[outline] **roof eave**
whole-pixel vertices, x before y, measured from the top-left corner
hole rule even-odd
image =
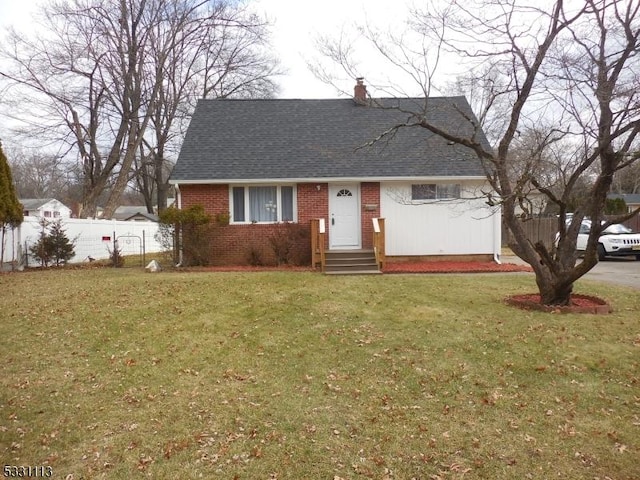
[[[438,176],[416,176],[362,177],[325,177],[303,178],[264,178],[254,179],[250,178],[218,179],[190,179],[184,180],[172,179],[168,182],[173,185],[199,185],[206,184],[210,185],[223,184],[263,184],[286,183],[338,183],[361,182],[395,182],[418,181],[469,181],[486,180],[485,175],[440,175]]]

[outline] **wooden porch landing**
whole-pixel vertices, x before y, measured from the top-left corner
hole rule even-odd
[[[357,250],[325,250],[325,266],[324,273],[330,275],[345,275],[368,274],[382,274],[376,261],[375,254],[373,249],[359,249]]]

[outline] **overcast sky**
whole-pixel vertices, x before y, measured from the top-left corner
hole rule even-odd
[[[315,39],[320,35],[338,35],[343,28],[350,28],[356,23],[362,24],[366,21],[385,27],[406,17],[408,0],[325,0],[317,2],[298,0],[250,0],[249,5],[259,13],[267,17],[273,24],[272,44],[274,52],[281,60],[283,69],[288,73],[279,79],[281,87],[279,98],[333,98],[338,96],[338,92],[333,88],[319,81],[307,68],[307,61],[311,61],[317,54]],[[47,0],[0,0],[0,30],[9,25],[14,25],[27,31],[32,28],[33,22],[31,16],[37,5]],[[342,87],[347,90],[352,89],[352,84]],[[375,69],[375,65],[369,65],[369,69]]]
[[[294,0],[254,0],[253,5],[258,12],[262,13],[274,22],[272,42],[275,51],[280,57],[284,67],[290,73],[281,80],[281,98],[332,98],[338,96],[338,92],[333,88],[319,81],[308,69],[307,62],[319,57],[315,43],[317,38],[322,35],[337,38],[342,31],[352,31],[355,24],[362,24],[366,22],[385,27],[398,23],[406,17],[408,0],[324,0],[319,2]],[[368,62],[363,58],[363,68],[375,69],[373,58]],[[354,81],[349,79],[350,83],[342,88],[350,90]],[[367,72],[360,72],[365,77]]]
[[[319,36],[338,37],[341,31],[353,31],[356,24],[362,25],[366,22],[384,29],[400,31],[408,12],[408,6],[413,4],[414,0],[324,0],[317,2],[298,0],[249,0],[248,5],[259,14],[265,17],[273,24],[271,42],[274,55],[280,59],[282,70],[286,73],[276,80],[281,87],[277,98],[336,98],[351,94],[356,80],[345,77],[339,86],[341,91],[318,80],[308,69],[307,63],[319,58],[316,41]],[[11,24],[27,34],[36,26],[33,16],[38,6],[48,0],[0,0],[0,34]],[[365,82],[371,86],[375,75],[386,73],[388,68],[380,60],[367,57],[363,50],[357,50],[363,69],[357,74],[365,77]],[[0,117],[0,138],[4,138],[5,144],[10,144],[12,137],[7,130],[7,120]],[[406,94],[419,96],[415,83],[411,82]],[[369,92],[376,96],[376,91],[370,87]]]

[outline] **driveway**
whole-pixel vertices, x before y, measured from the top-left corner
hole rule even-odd
[[[592,280],[601,281],[640,289],[640,261],[636,261],[632,258],[611,258],[604,261],[599,261],[597,265],[583,277]]]
[[[596,266],[582,278],[591,280],[605,282],[640,289],[640,262],[632,258],[621,257],[619,258],[609,258],[604,261],[598,262]],[[502,256],[501,259],[504,263],[527,264],[515,256]]]

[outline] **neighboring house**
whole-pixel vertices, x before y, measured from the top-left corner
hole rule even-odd
[[[157,215],[148,213],[146,206],[119,206],[115,211],[113,217],[115,220],[134,221],[153,221],[157,222],[159,219]]]
[[[23,207],[23,212],[25,216],[30,216],[39,217],[51,220],[69,218],[71,217],[71,209],[57,200],[52,198],[45,199],[20,199],[19,201]]]
[[[484,195],[490,190],[478,158],[472,150],[449,142],[421,127],[405,128],[376,142],[372,142],[395,124],[407,121],[408,115],[393,107],[420,108],[426,99],[380,99],[375,102],[390,109],[371,106],[366,97],[366,87],[359,81],[353,99],[329,99],[199,100],[170,181],[176,188],[178,209],[201,204],[210,215],[229,218],[228,225],[221,226],[211,245],[214,262],[220,264],[245,263],[249,249],[261,244],[267,245],[277,222],[295,222],[306,226],[314,219],[325,219],[328,231],[328,248],[334,250],[372,248],[373,218],[384,217],[386,222],[386,252],[388,257],[473,257],[493,258],[500,253],[500,212],[488,207]],[[475,118],[465,97],[428,98],[429,118],[442,126],[463,134],[471,131],[467,118]],[[486,138],[481,132],[477,138],[489,148]]]
[[[640,208],[640,194],[609,194],[606,198],[612,199],[616,199],[620,198],[624,200],[627,207],[627,212],[631,212],[639,208]]]

